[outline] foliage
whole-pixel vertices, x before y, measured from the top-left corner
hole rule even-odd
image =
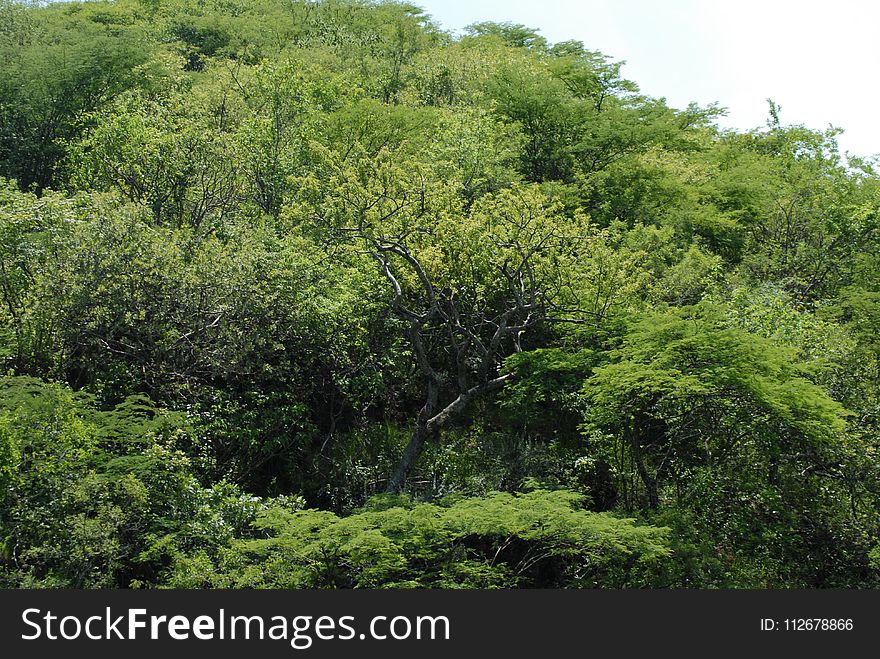
[[[186,561],[177,567],[179,580],[172,578],[171,585],[276,588],[340,588],[413,587],[468,588],[544,586],[565,587],[619,587],[649,585],[656,576],[658,562],[668,554],[664,529],[636,525],[630,520],[579,510],[580,497],[569,492],[536,490],[525,494],[492,493],[476,499],[456,499],[430,504],[385,497],[374,500],[366,510],[341,519],[328,511],[272,509],[261,514],[256,526],[272,536],[236,543],[213,571],[199,574]]]
[[[3,64],[0,79],[0,176],[16,179],[23,188],[43,189],[52,183],[55,168],[63,156],[65,144],[76,139],[81,129],[83,115],[101,106],[121,91],[137,83],[137,66],[147,60],[150,50],[142,37],[143,23],[135,22],[131,6],[101,7],[96,3],[53,6],[34,11],[8,0],[0,5],[4,28],[0,33],[0,60]]]
[[[247,587],[872,587],[880,577],[880,286],[878,248],[880,189],[874,160],[839,154],[836,130],[784,125],[773,103],[767,126],[744,132],[717,127],[718,106],[673,108],[623,77],[622,63],[575,40],[552,43],[532,27],[502,22],[479,22],[460,35],[444,33],[414,4],[365,0],[106,0],[56,3],[0,1],[0,581],[0,585],[96,587],[238,586]]]
[[[712,577],[725,586],[743,579],[769,587],[789,583],[814,586],[818,578],[841,585],[851,584],[852,574],[866,575],[867,529],[859,530],[860,523],[869,519],[856,506],[861,485],[846,474],[860,461],[851,451],[858,445],[846,436],[848,413],[819,386],[807,380],[809,369],[799,366],[791,350],[726,325],[723,317],[710,307],[651,316],[633,327],[614,361],[595,370],[584,386],[588,436],[611,465],[619,483],[618,490],[626,507],[639,506],[641,496],[647,506],[685,517],[692,529],[686,535],[697,537],[697,529],[710,539],[726,572]],[[812,557],[809,564],[796,560],[801,553]]]
[[[89,400],[64,388],[29,378],[7,378],[0,388],[0,485],[3,499],[0,533],[3,539],[2,580],[6,586],[51,587],[114,587],[156,584],[176,553],[192,547],[218,546],[249,527],[261,503],[226,482],[205,489],[192,477],[189,459],[175,447],[187,429],[177,416],[155,408],[145,399],[130,399],[111,410],[98,411]]]

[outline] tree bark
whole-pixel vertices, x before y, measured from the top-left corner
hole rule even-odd
[[[386,488],[386,492],[391,493],[398,493],[402,491],[407,478],[422,452],[426,441],[432,433],[425,424],[417,423],[409,441],[389,480]]]
[[[470,402],[484,394],[501,388],[512,378],[512,374],[505,374],[464,391],[435,415],[430,416],[436,406],[437,394],[436,385],[430,384],[427,400],[421,411],[411,437],[386,486],[386,493],[398,493],[403,490],[406,480],[422,453],[427,440],[461,414]]]
[[[655,509],[659,506],[659,496],[657,482],[655,478],[651,476],[645,464],[640,441],[637,432],[631,432],[630,437],[630,444],[634,462],[638,473],[645,487],[648,500],[648,504],[650,508]]]

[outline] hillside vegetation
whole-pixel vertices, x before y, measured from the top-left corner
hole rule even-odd
[[[443,32],[415,5],[352,0],[127,0],[46,4],[0,1],[0,587],[880,587],[880,241],[880,185],[873,160],[839,155],[835,130],[786,125],[771,102],[767,125],[746,133],[718,129],[716,107],[671,108],[622,77],[620,63],[575,41],[551,44],[532,29],[503,22],[472,25],[462,37]]]

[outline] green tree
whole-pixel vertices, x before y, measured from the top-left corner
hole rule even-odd
[[[55,183],[56,167],[64,156],[66,143],[78,135],[88,114],[137,82],[136,66],[145,62],[150,54],[150,48],[142,37],[142,24],[135,22],[131,7],[124,4],[101,6],[97,3],[62,3],[43,8],[27,7],[11,0],[5,0],[0,6],[0,100],[0,176],[15,179],[22,188],[40,190]]]
[[[631,520],[580,509],[581,497],[568,491],[537,491],[516,495],[495,492],[484,498],[451,500],[433,504],[416,504],[402,497],[378,497],[364,510],[343,518],[326,511],[274,509],[261,514],[256,526],[270,537],[236,542],[217,564],[200,555],[179,562],[171,584],[187,587],[310,588],[379,588],[622,587],[662,583],[661,560],[669,555],[665,529],[638,525]]]

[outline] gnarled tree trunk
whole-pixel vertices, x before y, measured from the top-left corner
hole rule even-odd
[[[487,393],[502,388],[506,382],[512,378],[512,374],[505,374],[464,391],[435,415],[429,416],[436,406],[437,396],[436,385],[432,383],[429,387],[428,399],[422,409],[410,439],[387,484],[386,492],[398,493],[402,490],[409,475],[423,451],[425,443],[431,436],[438,432],[461,414],[470,402]]]

